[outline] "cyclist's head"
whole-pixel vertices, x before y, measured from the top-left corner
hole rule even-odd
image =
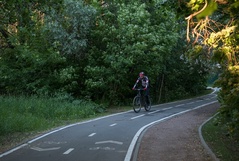
[[[140,72],[139,75],[141,78],[144,77],[144,72]]]

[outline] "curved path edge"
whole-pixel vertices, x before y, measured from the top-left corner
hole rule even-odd
[[[208,145],[204,139],[202,133],[202,127],[213,118],[219,113],[216,113],[215,115],[211,117],[207,120],[201,125],[200,124],[199,130],[198,128],[200,140],[202,144],[207,151],[210,156],[216,161],[220,161],[219,160]]]
[[[147,132],[148,129],[153,126],[156,126],[158,123],[163,122],[176,116],[178,116],[189,112],[192,111],[199,109],[203,107],[211,105],[218,102],[219,101],[214,101],[209,103],[208,103],[195,107],[196,108],[186,110],[169,116],[156,121],[144,126],[137,132],[132,141],[128,150],[125,158],[124,161],[137,161],[138,157],[139,150],[141,142],[145,132]]]

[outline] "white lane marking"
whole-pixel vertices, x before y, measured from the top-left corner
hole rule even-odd
[[[200,102],[204,100],[198,100],[195,102]]]
[[[75,149],[73,148],[68,149],[66,152],[62,153],[65,155],[66,155],[70,153]]]
[[[133,153],[133,151],[138,139],[139,138],[141,133],[148,127],[156,123],[161,122],[165,120],[181,114],[183,114],[190,111],[206,106],[217,102],[219,101],[214,101],[212,102],[198,106],[192,109],[190,109],[183,111],[180,112],[169,116],[158,120],[150,123],[151,124],[148,124],[142,127],[136,134],[131,142],[129,147],[127,151],[127,153],[125,157],[124,161],[130,161],[131,159],[131,157]]]
[[[117,123],[115,123],[113,124],[109,125],[112,127],[117,125]]]
[[[181,105],[177,105],[174,107],[179,107],[184,105],[186,104],[179,104]]]
[[[11,153],[20,149],[28,145],[29,144],[23,144],[15,148],[0,155],[0,158]]]
[[[168,110],[173,108],[174,107],[170,107],[162,109],[162,111]]]
[[[133,119],[131,120],[135,119],[145,116],[145,114],[140,115],[135,117],[130,118]]]
[[[91,137],[97,134],[95,133],[91,133],[93,134],[88,135],[88,137]]]
[[[188,102],[190,103],[186,103],[189,105],[194,103],[196,102]]]
[[[106,140],[108,141],[103,141],[95,142],[95,144],[104,144],[109,143],[121,145],[124,143],[122,142],[110,140]]]
[[[148,113],[149,114],[158,113],[156,112],[168,110],[174,108],[172,107],[167,107],[169,108],[164,108],[160,110],[153,111]]]
[[[153,114],[158,112],[162,110],[157,110],[155,111],[150,112],[147,114]]]
[[[56,150],[60,149],[60,147],[46,148],[35,147],[31,147],[30,149],[41,152],[44,151],[49,151]]]
[[[115,150],[115,148],[107,147],[91,147],[93,148],[89,148],[89,150],[104,150],[109,151],[112,150],[110,151]]]

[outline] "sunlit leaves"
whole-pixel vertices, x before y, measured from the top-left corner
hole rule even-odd
[[[191,1],[187,3],[187,7],[188,7],[193,11],[198,11],[201,7],[201,5],[206,1],[204,0],[189,0]]]
[[[213,0],[205,0],[209,2],[206,3],[208,3],[205,9],[201,10],[203,11],[201,12],[196,16],[198,18],[196,19],[206,18],[204,17],[212,15],[215,11],[216,9],[217,11],[217,3]]]
[[[213,55],[212,60],[220,64],[220,68],[222,72],[216,84],[216,86],[222,87],[219,94],[219,100],[221,104],[221,110],[220,110],[223,122],[228,128],[230,133],[231,132],[239,134],[239,121],[237,113],[239,105],[238,99],[239,79],[238,71],[239,55],[239,50],[238,46],[239,42],[238,38],[239,28],[238,9],[239,5],[238,1],[230,0],[218,0],[220,1],[209,0],[201,1],[191,0],[188,6],[195,12],[188,17],[188,22],[195,16],[201,21],[192,23],[197,27],[193,28],[193,33],[196,33],[204,38],[204,41],[199,42],[200,39],[196,39],[197,43],[200,43],[210,48]],[[205,24],[206,24],[207,29],[206,35],[204,35],[201,29],[200,31],[201,26],[205,28]],[[220,11],[216,12],[217,6],[220,7]],[[208,21],[209,17],[210,16],[211,21]],[[207,22],[207,23],[202,23],[202,21]],[[202,18],[206,17],[206,19]]]

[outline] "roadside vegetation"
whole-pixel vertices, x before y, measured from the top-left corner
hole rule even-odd
[[[33,1],[12,0],[0,0],[0,9],[0,110],[1,114],[0,133],[5,135],[15,131],[22,132],[39,129],[56,125],[62,121],[66,121],[94,116],[112,107],[127,106],[134,94],[131,90],[132,86],[137,78],[139,72],[144,71],[150,80],[150,92],[155,103],[163,103],[200,94],[206,86],[207,80],[212,83],[216,79],[215,85],[221,89],[218,95],[220,105],[218,125],[226,129],[230,136],[239,134],[239,45],[239,19],[238,15],[239,1],[233,0],[181,0],[177,3],[173,0],[68,0]],[[24,122],[25,117],[30,121]]]
[[[0,99],[1,104],[0,105],[0,111],[1,115],[0,120],[0,136],[12,134],[18,132],[27,132],[43,130],[57,126],[66,123],[74,122],[74,120],[78,120],[77,121],[96,116],[97,114],[105,112],[105,109],[99,105],[95,103],[87,101],[75,100],[70,101],[68,100],[64,100],[53,98],[35,97],[35,96],[30,97],[18,96],[12,97],[14,96],[1,96]]]
[[[238,136],[229,134],[227,130],[218,124],[218,116],[215,116],[215,117],[206,123],[202,128],[202,134],[204,138],[204,139],[210,148],[216,156],[218,158],[222,161],[234,161],[239,160],[239,138]]]
[[[102,106],[90,101],[77,100],[64,96],[56,98],[52,98],[31,96],[26,97],[24,96],[0,96],[0,115],[1,113],[0,122],[0,153],[7,149],[15,146],[20,143],[24,140],[34,136],[45,131],[50,130],[57,127],[70,124],[75,122],[79,122],[90,118],[99,116],[102,114],[106,114],[105,108]]]

